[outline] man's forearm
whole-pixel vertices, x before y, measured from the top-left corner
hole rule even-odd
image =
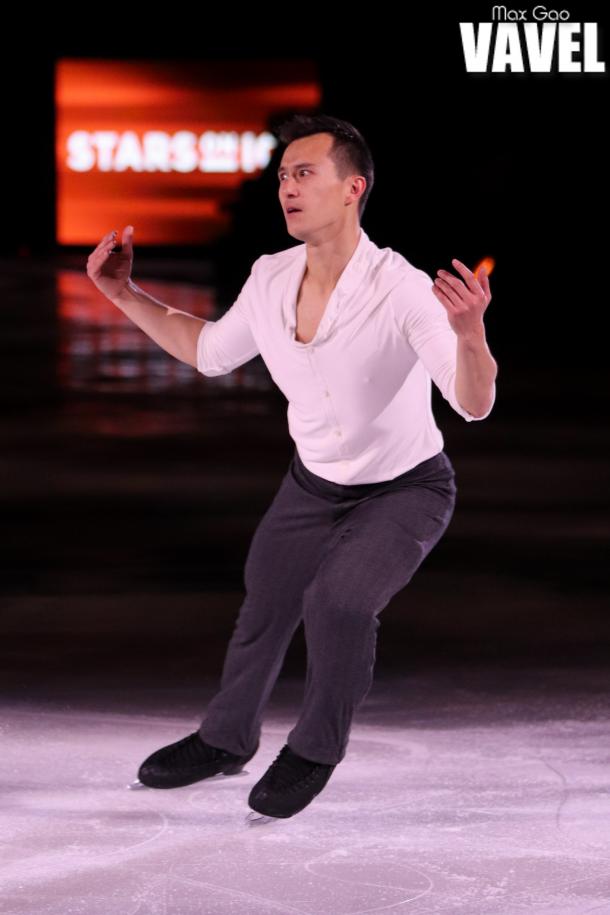
[[[114,304],[152,339],[171,355],[188,364],[197,367],[197,341],[205,320],[170,307],[155,299],[139,287],[130,279],[126,288],[118,297],[112,299]]]
[[[475,416],[481,416],[485,414],[491,405],[493,394],[493,385],[497,375],[497,364],[491,354],[486,341],[484,327],[479,332],[469,335],[458,335],[457,354],[457,365],[455,387],[457,400],[463,408]]]

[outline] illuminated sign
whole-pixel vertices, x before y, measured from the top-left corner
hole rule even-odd
[[[56,107],[57,241],[62,244],[96,244],[105,232],[132,224],[137,228],[137,243],[162,245],[205,244],[231,229],[230,205],[238,196],[242,182],[255,179],[269,164],[277,140],[267,127],[271,116],[315,109],[320,105],[321,91],[314,62],[305,60],[138,61],[63,59],[56,63],[55,101]]]

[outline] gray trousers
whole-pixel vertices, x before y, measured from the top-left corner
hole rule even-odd
[[[278,677],[288,648],[302,619],[307,649],[307,669],[303,703],[298,720],[285,741],[295,753],[316,762],[336,764],[345,756],[353,715],[372,685],[379,615],[396,593],[403,588],[444,533],[453,515],[457,491],[454,469],[444,450],[390,481],[352,485],[337,484],[315,475],[303,465],[296,450],[271,504],[255,530],[244,567],[245,596],[227,649],[219,691],[209,703],[199,733],[207,743],[245,756],[257,746],[265,706]]]

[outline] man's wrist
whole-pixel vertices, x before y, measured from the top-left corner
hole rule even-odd
[[[465,345],[475,348],[479,348],[482,344],[486,344],[486,336],[484,324],[482,322],[480,325],[466,332],[458,334],[458,339],[462,341]]]
[[[121,307],[121,305],[134,300],[135,294],[137,292],[138,288],[134,282],[129,278],[126,284],[123,288],[117,295],[112,297],[111,300],[117,307]]]

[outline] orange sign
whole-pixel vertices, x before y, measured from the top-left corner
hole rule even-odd
[[[96,244],[105,232],[132,224],[137,228],[138,244],[170,245],[205,244],[232,227],[228,206],[237,196],[242,182],[256,178],[267,165],[278,142],[267,126],[272,115],[317,109],[322,98],[315,62],[304,60],[132,61],[85,59],[63,59],[56,62],[55,100],[56,104],[57,241],[61,244]]]

